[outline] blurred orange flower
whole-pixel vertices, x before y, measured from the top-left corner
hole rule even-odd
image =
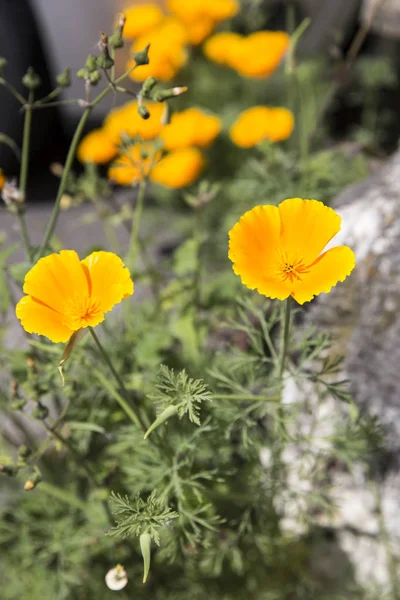
[[[135,143],[125,149],[125,152],[120,154],[108,170],[108,178],[112,180],[116,183],[123,186],[132,186],[138,184],[143,178],[148,177],[155,163],[159,161],[161,157],[161,152],[157,150],[154,144]]]
[[[291,111],[285,108],[276,107],[256,106],[242,112],[230,129],[230,136],[235,145],[244,148],[249,148],[256,145],[265,139],[275,142],[281,141],[287,139],[292,133],[294,126],[294,117]]]
[[[278,207],[269,205],[257,206],[243,215],[229,233],[229,257],[232,262],[235,274],[239,275],[243,284],[250,289],[255,289],[261,294],[273,299],[283,300],[291,296],[300,304],[309,301],[322,292],[328,293],[339,281],[344,281],[356,265],[353,251],[348,246],[338,246],[323,252],[327,244],[340,230],[341,218],[335,211],[316,200],[304,200],[297,197],[281,202]]]
[[[89,162],[98,164],[107,163],[115,157],[117,153],[117,148],[116,143],[114,143],[103,129],[95,129],[86,135],[78,146],[77,155],[78,160],[82,163],[89,163]]]
[[[158,26],[164,20],[164,14],[160,7],[154,4],[147,4],[143,5],[132,6],[124,11],[126,19],[124,30],[124,36],[129,39],[135,38],[145,33]]]
[[[3,169],[0,168],[0,189],[1,191],[4,186],[4,185],[6,182],[6,178],[4,174]]]
[[[171,118],[171,122],[163,128],[160,134],[160,139],[163,140],[165,149],[170,150],[192,146],[196,146],[202,148],[208,148],[214,141],[220,132],[221,128],[221,121],[217,116],[208,114],[196,108],[190,108],[183,111],[174,113]]]
[[[169,153],[154,166],[150,173],[150,179],[154,182],[167,187],[176,189],[188,186],[196,181],[205,167],[205,159],[202,153],[197,148],[182,148]]]
[[[74,250],[64,250],[57,254],[52,254],[40,259],[26,275],[23,290],[25,294],[17,304],[16,314],[26,332],[45,336],[54,342],[66,342],[77,331],[83,328],[96,326],[104,320],[104,315],[123,299],[133,294],[134,288],[129,272],[120,258],[111,252],[94,252],[82,261]]]
[[[187,28],[190,43],[194,45],[200,44],[207,37],[212,33],[218,23],[236,15],[240,8],[239,3],[235,0],[189,0],[168,0],[167,5],[169,10],[184,23]]]
[[[142,51],[149,43],[149,64],[141,66],[131,72],[130,77],[134,80],[139,82],[144,81],[147,77],[152,76],[162,81],[168,81],[174,77],[182,67],[186,64],[188,57],[185,47],[188,38],[184,25],[179,21],[172,17],[166,17],[159,26],[137,37],[132,47],[133,52]],[[134,64],[133,60],[128,62],[127,68],[131,68]]]
[[[206,41],[203,48],[206,56],[217,63],[226,65],[234,69],[240,74],[250,77],[262,78],[272,74],[279,66],[289,46],[290,38],[287,33],[278,31],[259,31],[246,37],[230,33],[222,33],[214,35]]]
[[[132,101],[111,111],[106,118],[103,125],[103,129],[108,138],[120,144],[122,133],[132,138],[137,136],[144,140],[151,140],[156,138],[160,133],[163,127],[163,123],[166,109],[164,103],[145,102],[151,116],[145,120],[138,114],[138,105],[137,101]]]

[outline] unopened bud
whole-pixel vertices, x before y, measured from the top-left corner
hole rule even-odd
[[[18,449],[18,457],[24,460],[26,460],[31,454],[32,453],[30,449],[25,445],[21,445]]]
[[[8,464],[6,465],[0,465],[0,473],[4,473],[6,475],[10,477],[13,477],[18,474],[19,468],[16,464]]]
[[[139,539],[140,541],[140,547],[143,559],[144,570],[143,579],[143,583],[145,583],[147,579],[150,568],[151,556],[151,537],[149,533],[145,532],[145,533],[141,534]]]
[[[100,72],[96,70],[95,72],[90,73],[89,80],[91,85],[95,86],[100,81],[101,77],[101,76]]]
[[[141,117],[141,118],[145,120],[149,119],[150,115],[150,112],[145,105],[139,105],[138,108],[138,113]]]
[[[105,577],[105,581],[108,588],[113,591],[117,591],[122,589],[126,586],[128,582],[127,573],[122,565],[118,564],[116,567],[108,571]]]
[[[23,76],[22,81],[23,85],[30,90],[33,90],[40,86],[41,82],[41,80],[39,76],[35,71],[33,67],[29,67],[25,75]]]
[[[172,98],[180,95],[186,92],[187,92],[188,88],[184,86],[182,87],[175,87],[170,89],[164,90],[157,90],[154,95],[153,97],[155,101],[162,102]]]
[[[150,433],[177,413],[177,407],[173,405],[170,405],[161,412],[146,432],[143,439],[147,439]]]
[[[87,58],[85,63],[85,67],[89,73],[90,73],[96,70],[97,68],[97,58],[95,55],[89,54]]]
[[[14,410],[22,410],[25,406],[27,403],[26,399],[22,398],[19,398],[17,399],[11,403],[11,408]]]
[[[6,206],[10,208],[15,207],[19,207],[24,204],[25,199],[24,195],[17,186],[17,183],[15,179],[5,182],[1,192],[1,196]]]
[[[0,57],[0,77],[2,77],[4,72],[4,70],[7,64],[7,60],[3,57]]]
[[[117,20],[116,28],[114,33],[109,39],[109,43],[112,48],[117,49],[124,47],[123,33],[124,25],[125,27],[126,17],[124,13],[119,13]]]
[[[63,173],[64,169],[63,165],[60,163],[51,163],[50,167],[50,171],[53,175],[57,177],[61,177]]]
[[[66,88],[70,86],[71,84],[71,80],[70,69],[68,66],[63,72],[58,75],[57,74],[56,81],[57,83],[60,88]]]
[[[67,194],[63,194],[60,201],[60,209],[63,210],[68,210],[72,205],[72,198],[71,196]]]
[[[36,487],[42,480],[42,476],[39,470],[37,468],[35,471],[25,483],[24,488],[25,491],[30,491]]]
[[[150,44],[147,44],[147,45],[144,49],[140,51],[134,52],[133,57],[134,60],[137,66],[140,66],[149,64],[149,58],[148,54],[149,52]]]
[[[148,77],[144,82],[142,86],[141,91],[140,93],[142,97],[147,98],[151,98],[151,93],[154,88],[158,83],[157,79],[153,77]]]
[[[114,61],[111,57],[109,53],[108,44],[108,38],[105,33],[101,33],[101,38],[99,44],[99,46],[102,52],[101,56],[97,57],[96,61],[97,67],[104,69],[110,69],[114,65]]]

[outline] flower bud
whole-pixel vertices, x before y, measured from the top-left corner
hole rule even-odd
[[[100,81],[101,77],[101,76],[100,72],[96,70],[95,72],[90,73],[89,78],[90,84],[94,86]]]
[[[22,398],[18,398],[11,403],[11,408],[14,410],[22,410],[25,406],[27,403],[26,399]]]
[[[143,50],[139,51],[133,53],[133,58],[137,66],[140,66],[149,64],[149,58],[148,54],[150,46],[150,44],[147,44],[147,45]]]
[[[3,473],[11,477],[16,476],[20,468],[15,464],[9,464],[7,465],[0,465],[0,473]]]
[[[144,436],[144,439],[148,439],[147,438],[151,432],[155,430],[156,428],[169,419],[169,418],[177,413],[177,407],[173,405],[170,405],[161,412],[153,423],[150,427],[146,432]]]
[[[140,541],[140,547],[143,559],[144,569],[143,579],[143,583],[145,583],[147,579],[150,567],[151,557],[151,537],[149,533],[145,532],[145,533],[141,534],[139,539]]]
[[[183,87],[176,87],[169,89],[165,90],[161,90],[161,89],[156,91],[153,97],[155,101],[162,102],[172,98],[180,95],[186,92],[187,92],[188,88],[185,86],[181,86]]]
[[[108,571],[105,577],[105,581],[108,588],[113,591],[117,591],[122,589],[126,586],[128,582],[127,573],[122,565],[118,564],[116,567]]]
[[[109,53],[108,44],[108,38],[105,33],[101,33],[101,39],[99,45],[102,52],[101,56],[97,57],[96,63],[99,68],[106,69],[110,69],[114,65],[114,61],[111,57]]]
[[[96,71],[97,67],[97,58],[95,55],[89,54],[87,58],[85,63],[85,67],[89,73]]]
[[[40,482],[42,480],[42,476],[40,472],[37,470],[32,475],[25,483],[24,486],[24,490],[26,491],[30,491],[36,487]]]
[[[139,105],[138,108],[138,113],[141,117],[141,118],[145,120],[149,119],[150,115],[150,112],[145,105]]]
[[[39,76],[35,71],[33,67],[29,67],[25,75],[23,76],[22,81],[23,85],[27,88],[32,91],[33,90],[40,86],[41,82],[41,80]]]
[[[25,445],[21,445],[18,449],[18,457],[24,460],[26,460],[31,454],[32,453],[30,449]]]
[[[126,17],[124,13],[119,13],[118,18],[117,25],[114,33],[109,39],[109,43],[112,48],[117,49],[124,47],[123,33],[124,25],[125,27]]]
[[[147,98],[151,98],[151,93],[154,88],[158,83],[157,79],[153,77],[148,77],[144,82],[142,86],[141,91],[140,93],[142,97]]]
[[[2,77],[4,72],[4,70],[7,64],[7,60],[3,57],[0,57],[0,77]]]
[[[57,83],[60,88],[66,88],[70,86],[71,84],[70,68],[68,66],[63,72],[58,75],[57,74],[56,81]]]

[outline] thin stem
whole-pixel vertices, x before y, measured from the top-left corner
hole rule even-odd
[[[67,181],[73,162],[78,144],[84,128],[92,109],[88,106],[82,115],[72,140],[68,153],[65,166],[62,175],[53,211],[45,232],[43,240],[39,252],[38,259],[42,257],[54,232],[60,208],[60,203],[65,190]]]
[[[62,175],[56,199],[51,217],[47,226],[37,259],[42,257],[54,232],[60,210],[60,202],[65,190],[66,184],[73,162],[78,144],[85,125],[92,110],[111,90],[107,86],[85,110],[82,115],[70,145],[64,169]],[[114,83],[118,83],[124,80],[136,67],[136,64],[125,73],[118,78]]]
[[[138,422],[145,433],[147,428],[138,410],[133,406],[131,407],[126,400],[128,393],[120,376],[114,367],[108,354],[101,343],[92,327],[88,327],[90,332],[103,359],[109,368],[120,389],[124,393],[125,398],[120,397],[119,403],[129,417],[137,426]]]
[[[272,402],[279,402],[281,396],[276,395],[272,396],[261,396],[249,394],[249,395],[240,394],[236,395],[228,394],[213,394],[213,400],[226,400],[239,401]]]
[[[204,210],[205,206],[199,206],[196,211],[196,217],[195,238],[197,242],[198,246],[197,253],[197,261],[193,288],[194,290],[194,302],[197,307],[200,308],[202,303],[202,286],[203,264],[203,234]]]
[[[17,100],[20,104],[25,105],[26,103],[26,99],[10,84],[5,80],[2,78],[0,78],[0,84],[4,86]]]
[[[31,108],[26,107],[25,111],[22,148],[19,185],[19,189],[25,202],[27,185],[29,165],[30,142],[32,118],[32,113]],[[23,211],[19,209],[17,214],[19,220],[23,239],[26,250],[27,258],[31,261],[31,246],[28,232],[25,221]],[[34,94],[33,90],[29,90],[29,104],[33,103]]]
[[[282,331],[280,350],[279,378],[282,379],[285,366],[286,359],[289,339],[290,327],[291,300],[290,295],[286,300],[284,310],[284,323]]]
[[[138,250],[138,241],[141,217],[142,215],[147,183],[147,178],[143,177],[140,183],[137,196],[130,239],[127,257],[127,265],[131,272],[134,271]]]
[[[36,105],[40,105],[46,103],[56,97],[61,93],[62,89],[63,88],[57,87],[55,89],[51,91],[48,95],[42,98],[36,102]]]
[[[78,98],[73,98],[75,99],[71,99],[57,100],[52,102],[40,103],[35,103],[31,105],[26,105],[26,107],[28,107],[33,110],[46,109],[50,107],[53,107],[62,105],[77,104],[82,102],[82,99]]]

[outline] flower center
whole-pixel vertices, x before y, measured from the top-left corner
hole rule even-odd
[[[303,276],[309,272],[309,268],[304,263],[302,258],[298,259],[289,259],[287,255],[282,255],[282,261],[280,266],[279,273],[283,281],[288,281],[292,282],[296,280],[300,282],[303,278]]]
[[[63,312],[65,324],[71,329],[75,331],[88,326],[98,324],[102,319],[102,311],[100,308],[100,302],[95,298],[82,296],[77,294],[66,301]]]

